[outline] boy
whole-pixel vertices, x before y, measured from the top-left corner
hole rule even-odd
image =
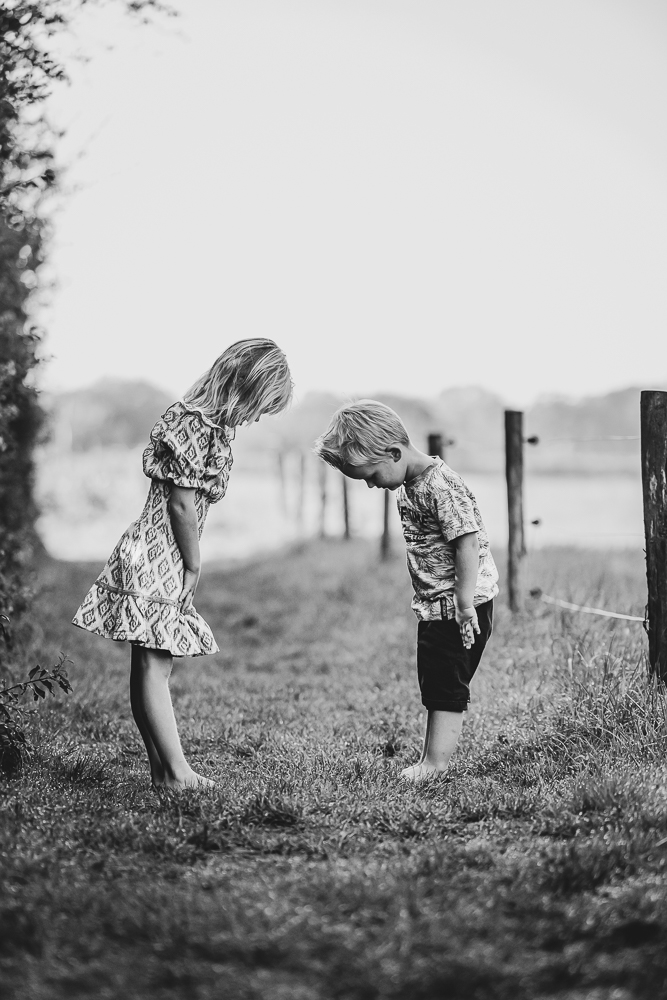
[[[422,758],[417,764],[402,771],[402,778],[413,781],[446,771],[461,734],[463,712],[467,710],[470,683],[492,630],[493,598],[498,594],[498,574],[475,498],[459,476],[440,459],[431,457],[414,447],[398,415],[390,407],[373,400],[362,400],[342,407],[334,415],[326,432],[316,442],[315,451],[322,459],[351,479],[364,480],[370,488],[398,490],[397,501],[407,548],[407,559],[414,590],[413,608],[418,619],[417,664],[422,701],[428,713]]]

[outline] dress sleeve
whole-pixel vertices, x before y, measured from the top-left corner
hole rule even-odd
[[[452,480],[433,493],[434,512],[440,526],[445,541],[450,542],[459,536],[480,531],[480,521],[474,500],[462,483]]]
[[[150,436],[150,442],[143,455],[143,467],[146,477],[171,481],[175,485],[188,488],[202,488],[206,474],[210,444],[211,430],[196,412],[186,411],[180,414],[167,411],[154,427]]]

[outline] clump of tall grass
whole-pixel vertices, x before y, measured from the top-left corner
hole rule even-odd
[[[582,642],[573,643],[552,676],[552,685],[557,711],[553,726],[572,750],[573,758],[581,759],[582,754],[603,752],[613,757],[622,756],[627,762],[631,760],[659,764],[663,762],[667,748],[667,691],[664,684],[649,669],[646,654],[635,640],[620,644],[593,633]]]

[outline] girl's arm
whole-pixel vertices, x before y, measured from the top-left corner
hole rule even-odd
[[[179,599],[183,609],[187,608],[192,602],[200,574],[200,557],[198,525],[195,503],[195,489],[182,487],[172,484],[170,499],[170,515],[173,532],[182,555],[184,566],[184,576],[183,587]]]
[[[455,552],[455,578],[454,597],[456,620],[459,625],[464,645],[469,648],[474,641],[474,632],[479,632],[479,627],[473,603],[479,568],[479,546],[477,532],[471,532],[460,536],[454,540]]]

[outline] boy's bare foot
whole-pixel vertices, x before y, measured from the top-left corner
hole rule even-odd
[[[412,782],[417,782],[432,777],[442,775],[446,773],[446,768],[442,769],[426,762],[422,762],[402,770],[400,777],[405,780]]]

